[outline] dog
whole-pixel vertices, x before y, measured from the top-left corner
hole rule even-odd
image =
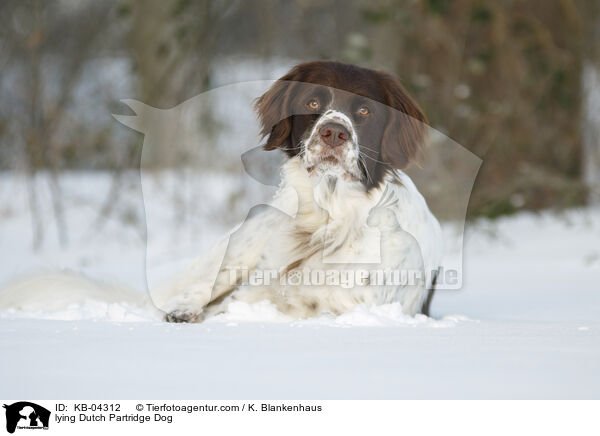
[[[278,80],[255,102],[266,152],[282,151],[287,158],[281,169],[281,184],[269,207],[253,212],[240,227],[195,261],[187,272],[160,289],[155,300],[169,322],[200,322],[209,317],[226,311],[230,303],[237,301],[252,303],[268,300],[281,312],[297,319],[313,317],[323,313],[336,315],[353,310],[358,305],[370,306],[398,302],[406,314],[428,313],[443,252],[440,224],[430,211],[423,197],[403,170],[417,159],[426,141],[427,118],[395,77],[387,73],[333,61],[318,61],[299,64]]]

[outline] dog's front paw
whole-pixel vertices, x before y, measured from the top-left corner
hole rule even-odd
[[[168,312],[165,316],[165,321],[172,323],[199,323],[203,321],[204,317],[202,313],[194,312],[183,310],[175,310]]]

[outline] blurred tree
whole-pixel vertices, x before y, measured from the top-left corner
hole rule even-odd
[[[425,0],[410,2],[381,2],[366,9],[366,19],[390,20],[397,31],[394,48],[398,51],[397,72],[424,108],[433,127],[448,135],[484,159],[483,165],[471,199],[470,210],[472,214],[494,216],[512,212],[522,207],[537,208],[580,204],[584,197],[581,175],[582,150],[581,135],[581,83],[585,34],[583,16],[592,13],[589,3],[566,0],[553,2],[508,0],[499,2],[488,2],[480,0]]]
[[[0,13],[5,24],[0,29],[0,38],[4,51],[5,65],[0,89],[3,104],[0,108],[0,119],[7,123],[6,132],[0,139],[4,153],[12,167],[20,167],[27,172],[30,186],[29,196],[34,232],[34,246],[39,246],[43,238],[43,223],[38,208],[37,189],[33,186],[36,172],[40,169],[49,170],[52,201],[58,233],[61,241],[65,242],[67,237],[66,226],[62,211],[62,198],[56,172],[64,166],[69,144],[78,133],[71,123],[70,105],[77,89],[77,84],[89,60],[95,56],[95,45],[108,19],[108,8],[91,2],[75,4],[65,4],[63,8],[58,8],[54,4],[40,0],[13,1],[8,0],[0,4]]]
[[[586,2],[587,12],[584,16],[586,33],[584,49],[583,92],[583,118],[582,122],[583,156],[583,173],[584,179],[590,191],[590,202],[600,205],[600,2]]]
[[[127,43],[133,62],[133,72],[137,80],[139,94],[135,97],[151,106],[162,108],[170,108],[193,96],[209,89],[211,81],[211,70],[214,59],[217,55],[217,43],[222,27],[223,18],[235,2],[228,0],[215,1],[163,0],[126,0],[119,6],[120,16],[127,21],[129,32]],[[145,150],[145,161],[157,165],[170,165],[169,147],[162,146]],[[208,129],[212,124],[209,111],[204,116],[204,124]]]

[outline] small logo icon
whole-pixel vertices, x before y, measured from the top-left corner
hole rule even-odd
[[[43,407],[31,402],[22,401],[7,405],[2,406],[6,409],[6,428],[9,433],[14,433],[16,429],[48,429],[50,415],[50,411]]]

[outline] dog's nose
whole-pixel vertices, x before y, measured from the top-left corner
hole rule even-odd
[[[339,124],[335,123],[329,123],[322,126],[319,131],[323,142],[331,147],[335,147],[339,146],[343,144],[347,141],[349,137],[349,133],[345,127]]]

